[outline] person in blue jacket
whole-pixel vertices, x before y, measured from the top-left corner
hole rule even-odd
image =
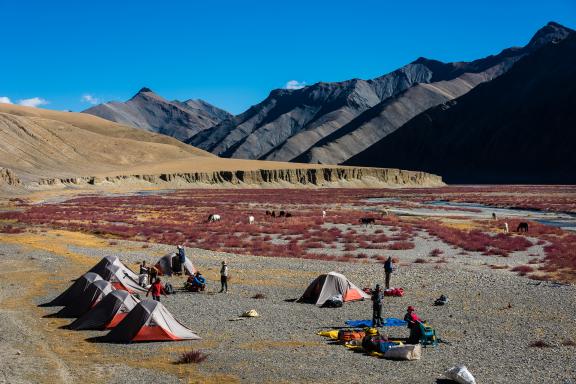
[[[389,289],[390,287],[390,278],[393,271],[394,270],[392,258],[389,256],[386,260],[384,264],[385,278],[385,289]]]
[[[198,270],[194,275],[189,277],[187,282],[186,283],[186,288],[191,291],[193,292],[204,291],[206,287],[206,280],[201,274]]]

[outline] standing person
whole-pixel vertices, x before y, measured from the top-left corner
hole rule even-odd
[[[382,309],[382,305],[383,295],[379,284],[377,284],[374,291],[372,292],[372,296],[371,298],[373,306],[372,327],[383,327]]]
[[[145,287],[148,285],[149,272],[149,268],[146,265],[146,261],[142,261],[140,265],[139,274],[139,279],[138,281],[140,286]]]
[[[407,311],[403,319],[407,322],[407,325],[410,330],[410,335],[408,341],[409,344],[415,344],[419,343],[420,337],[420,325],[423,321],[415,312],[415,308],[412,306],[408,306]]]
[[[172,262],[171,266],[173,274],[177,275],[177,276],[181,275],[182,269],[182,265],[180,259],[179,253],[172,253],[172,259],[171,257]]]
[[[142,261],[140,265],[140,271],[139,273],[140,275],[144,274],[148,274],[149,270],[149,269],[146,265],[146,261]]]
[[[222,261],[222,266],[220,271],[221,281],[221,288],[220,293],[224,292],[228,293],[228,268],[227,263],[226,261]]]
[[[509,233],[509,226],[507,222],[505,222],[504,225],[504,229],[505,233]]]
[[[185,253],[184,247],[181,245],[179,245],[177,246],[178,250],[178,254],[179,260],[181,265],[184,266],[186,258]]]
[[[149,276],[149,283],[152,284],[154,283],[158,275],[158,270],[155,266],[151,266],[153,267],[150,267],[148,272]]]
[[[385,278],[385,289],[390,289],[390,278],[394,268],[393,267],[393,262],[391,256],[389,256],[385,262],[384,264]]]
[[[157,277],[150,287],[147,292],[146,296],[147,298],[150,293],[152,293],[152,299],[156,301],[160,301],[160,295],[163,294],[166,298],[166,292],[163,286],[162,287],[161,279]]]

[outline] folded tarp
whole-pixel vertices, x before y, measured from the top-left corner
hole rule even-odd
[[[372,327],[372,320],[346,320],[345,324],[352,327]],[[395,318],[385,318],[383,326],[406,326],[407,322],[401,319]]]

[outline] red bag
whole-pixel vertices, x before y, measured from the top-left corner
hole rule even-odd
[[[403,288],[392,288],[384,290],[384,296],[392,296],[401,297],[404,295],[404,291]]]

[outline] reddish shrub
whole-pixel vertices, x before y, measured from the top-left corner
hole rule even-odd
[[[196,350],[191,350],[193,351],[186,352],[182,354],[176,362],[176,364],[183,364],[200,363],[207,359],[208,355],[200,351]]]
[[[412,242],[406,241],[397,241],[388,245],[387,248],[391,250],[403,250],[414,249],[416,245]]]
[[[534,268],[528,265],[521,265],[514,267],[510,270],[513,272],[517,272],[520,276],[525,276],[527,273],[535,271],[534,270]]]
[[[434,249],[429,252],[429,256],[433,257],[437,257],[444,253],[443,251],[437,248]]]
[[[552,347],[552,345],[542,340],[536,340],[538,341],[534,341],[529,344],[529,347],[542,348],[547,348]]]

